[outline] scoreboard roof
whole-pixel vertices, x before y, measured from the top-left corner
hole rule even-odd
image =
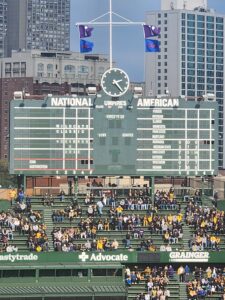
[[[50,97],[43,100],[12,100],[10,112],[10,174],[37,175],[120,175],[139,176],[143,175],[154,176],[200,176],[217,174],[217,152],[218,144],[217,103],[213,101],[186,101],[182,99],[164,98],[155,99],[139,97],[129,92],[119,98],[112,98],[103,93],[91,96],[77,97]]]

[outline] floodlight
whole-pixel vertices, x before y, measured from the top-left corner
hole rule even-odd
[[[134,95],[142,96],[143,94],[143,88],[140,86],[135,86],[133,89]]]
[[[87,94],[90,96],[95,96],[97,93],[97,88],[95,87],[91,87],[91,86],[87,88]]]

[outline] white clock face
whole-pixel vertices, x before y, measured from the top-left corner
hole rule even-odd
[[[130,82],[129,79],[128,75],[122,70],[118,68],[111,68],[104,73],[101,80],[101,86],[104,92],[108,95],[112,97],[119,97],[123,95],[128,91]]]

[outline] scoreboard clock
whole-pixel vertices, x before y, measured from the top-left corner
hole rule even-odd
[[[108,95],[112,97],[119,97],[123,95],[128,91],[130,82],[127,73],[122,70],[118,68],[111,68],[106,71],[103,75],[101,81],[101,86],[104,92]]]

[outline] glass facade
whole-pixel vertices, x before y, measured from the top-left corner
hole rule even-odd
[[[64,51],[68,51],[70,48],[70,0],[28,0],[27,15],[27,48],[30,49],[53,50]]]
[[[7,22],[7,5],[6,0],[0,0],[0,58],[5,56],[6,46],[6,40]]]
[[[211,16],[187,12],[182,12],[181,15],[181,72],[181,94],[184,96],[197,98],[207,94],[214,94],[219,105],[219,113],[218,117],[219,123],[219,147],[218,152],[219,166],[222,167],[223,163],[223,117],[224,81],[223,65],[224,63],[224,18],[222,17]]]

